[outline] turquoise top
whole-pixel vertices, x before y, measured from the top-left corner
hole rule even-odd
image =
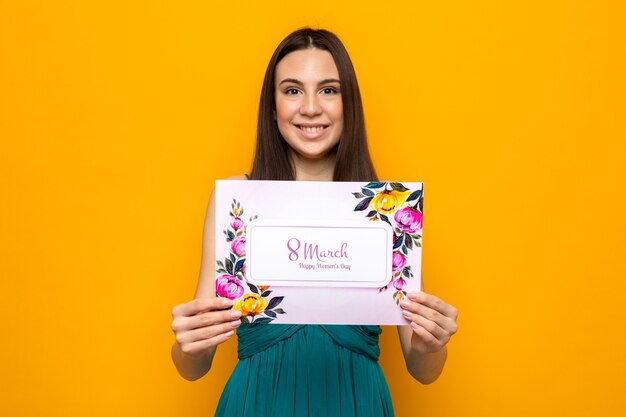
[[[378,361],[379,353],[378,338],[381,331],[380,326],[311,325],[244,325],[237,330],[239,342],[238,349],[239,361],[225,387],[219,402],[215,416],[221,417],[309,417],[337,416],[342,417],[377,417],[394,416],[388,387]]]

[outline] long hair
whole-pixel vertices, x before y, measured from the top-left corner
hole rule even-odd
[[[286,55],[294,51],[310,48],[315,48],[327,51],[331,54],[337,67],[341,85],[341,96],[343,108],[343,129],[336,151],[336,158],[333,181],[375,181],[377,177],[368,151],[362,102],[355,71],[345,47],[336,35],[329,31],[321,29],[302,28],[288,35],[278,46],[271,58],[264,77],[259,106],[257,130],[257,141],[253,166],[250,178],[254,180],[295,180],[294,168],[289,158],[289,146],[282,136],[275,120],[275,86],[276,66]]]

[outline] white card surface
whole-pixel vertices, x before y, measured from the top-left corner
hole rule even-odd
[[[420,290],[423,195],[423,184],[411,182],[306,182],[284,181],[216,181],[216,291],[218,296],[233,299],[235,309],[242,311],[244,322],[269,323],[330,324],[407,324],[398,305],[409,290]]]

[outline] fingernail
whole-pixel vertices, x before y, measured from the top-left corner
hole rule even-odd
[[[403,310],[402,313],[403,316],[408,319],[409,317],[410,319],[411,313],[409,311]]]
[[[231,318],[236,319],[241,317],[241,311],[235,310],[234,309],[231,313]]]
[[[228,337],[232,336],[234,333],[234,331],[230,331],[224,334],[226,335],[224,336]]]
[[[236,321],[231,321],[230,324],[232,327],[236,327],[240,325],[241,323],[241,321],[239,320],[234,320]]]
[[[414,301],[417,301],[417,294],[415,293],[409,293],[408,296],[408,298]]]
[[[231,306],[232,304],[232,300],[226,298],[222,300],[222,305],[225,307]]]
[[[407,307],[409,306],[409,302],[405,300],[402,300],[400,303],[402,306]]]

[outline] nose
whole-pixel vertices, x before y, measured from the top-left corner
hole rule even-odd
[[[304,96],[300,109],[300,113],[304,115],[313,116],[322,113],[322,108],[319,102],[319,97],[315,94],[308,94]]]

